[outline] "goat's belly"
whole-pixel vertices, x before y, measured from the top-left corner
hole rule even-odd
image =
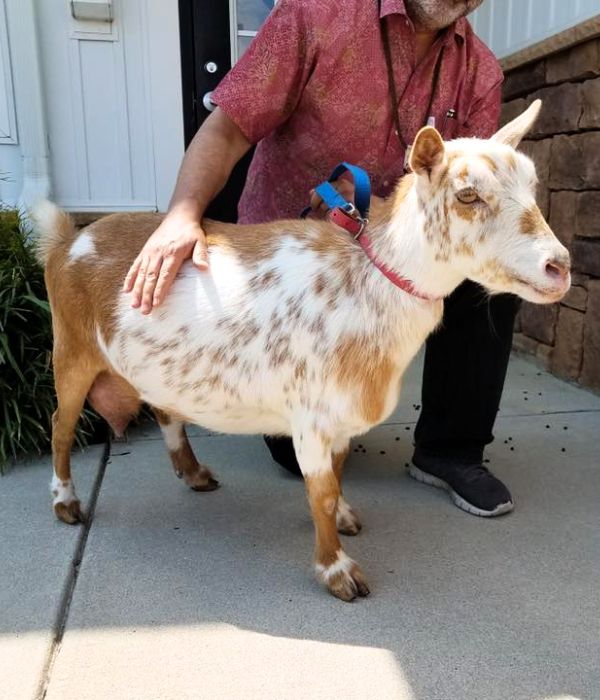
[[[136,379],[137,387],[143,400],[151,405],[173,413],[185,419],[189,423],[193,423],[220,433],[234,433],[250,435],[261,433],[269,435],[290,435],[290,422],[286,415],[267,408],[256,401],[256,395],[253,402],[250,397],[237,392],[235,398],[229,393],[217,388],[208,395],[203,392],[194,392],[190,387],[181,391],[165,386],[161,381],[145,381],[143,377]]]
[[[284,416],[268,411],[261,410],[254,406],[235,405],[226,409],[221,405],[209,406],[199,406],[185,397],[180,397],[171,405],[162,405],[161,408],[172,411],[189,422],[216,432],[235,434],[254,434],[291,435],[290,422]],[[153,406],[153,396],[142,397]]]
[[[109,351],[108,356],[114,368],[139,392],[141,399],[150,405],[182,417],[187,421],[218,432],[249,434],[261,433],[272,434],[290,434],[290,423],[278,390],[281,383],[275,378],[262,388],[252,375],[238,376],[233,372],[222,368],[217,369],[208,361],[199,361],[184,373],[185,357],[175,351],[167,355],[168,363],[163,364],[163,360],[143,352],[131,353],[126,358],[119,352]]]

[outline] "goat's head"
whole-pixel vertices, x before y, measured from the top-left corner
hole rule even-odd
[[[415,187],[424,219],[425,237],[434,248],[436,260],[446,260],[466,277],[480,283],[493,293],[510,292],[537,303],[552,303],[563,297],[570,285],[570,263],[568,251],[557,239],[543,217],[535,201],[537,179],[534,165],[530,159],[515,149],[533,124],[539,112],[542,102],[536,101],[521,115],[502,129],[489,140],[459,139],[445,144],[437,131],[427,126],[419,132],[411,151],[411,165],[416,177]]]

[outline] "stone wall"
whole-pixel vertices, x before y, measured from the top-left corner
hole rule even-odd
[[[535,160],[540,181],[539,204],[555,233],[571,252],[573,265],[573,287],[560,305],[540,306],[524,303],[517,320],[514,348],[533,355],[554,373],[598,391],[600,387],[600,39],[593,39],[570,49],[506,73],[502,124],[507,122],[522,111],[534,99],[541,98],[544,103],[540,117],[533,131],[520,148]]]

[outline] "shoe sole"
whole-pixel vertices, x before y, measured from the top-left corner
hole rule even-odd
[[[445,481],[419,469],[416,465],[412,464],[409,467],[409,473],[411,477],[420,482],[447,491],[456,506],[466,512],[481,517],[495,517],[509,512],[514,509],[514,503],[510,501],[499,505],[491,511],[478,508],[467,501],[461,496]]]

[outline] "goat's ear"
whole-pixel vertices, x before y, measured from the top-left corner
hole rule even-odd
[[[445,156],[445,147],[441,136],[436,129],[430,126],[426,126],[419,131],[412,147],[410,155],[410,168],[418,175],[427,176],[431,181],[437,170],[444,164]]]
[[[543,102],[537,98],[529,107],[526,111],[512,121],[507,124],[492,137],[492,140],[501,142],[514,148],[517,148],[524,136],[530,131],[538,116]]]

